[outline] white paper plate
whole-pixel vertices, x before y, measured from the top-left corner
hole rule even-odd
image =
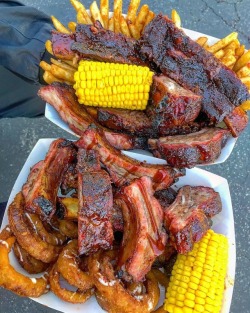
[[[45,112],[45,117],[56,125],[63,129],[64,130],[78,137],[80,137],[72,131],[69,127],[61,118],[57,112],[50,104],[46,103]],[[215,162],[211,163],[204,164],[204,166],[215,164],[217,164],[225,162],[230,155],[235,145],[237,139],[232,137],[230,137],[227,142],[220,155]],[[219,38],[212,37],[198,32],[183,28],[183,29],[188,36],[189,36],[194,40],[195,40],[199,37],[204,36],[208,37],[208,43],[211,44],[215,43],[218,39]],[[136,150],[137,153],[140,153],[145,154],[145,151],[141,150]],[[146,152],[147,155],[153,155],[149,152]],[[203,166],[203,164],[199,164],[199,166]]]
[[[229,187],[226,179],[203,170],[196,168],[188,170],[185,177],[181,177],[176,185],[178,188],[184,185],[200,186],[200,185],[214,188],[221,196],[223,208],[222,212],[213,219],[213,228],[216,232],[221,233],[227,236],[229,240],[229,265],[227,275],[227,280],[223,303],[222,313],[229,313],[233,290],[235,272],[236,260],[235,235],[234,228],[234,221]],[[81,312],[88,313],[93,313],[104,312],[97,303],[94,297],[90,299],[84,304],[80,305],[67,303],[59,299],[50,292],[47,294],[33,300],[54,309],[67,313],[77,313]],[[7,206],[12,202],[15,196],[21,189],[23,184],[25,183],[31,167],[36,163],[44,158],[49,148],[49,146],[54,139],[40,139],[32,150],[23,167],[15,183],[9,198]],[[127,152],[126,154],[140,161],[145,161],[153,164],[164,163],[165,161],[157,159],[153,157]],[[14,267],[19,271],[27,275],[19,265],[12,254],[10,254],[10,260]],[[2,228],[8,224],[7,210],[6,209],[2,224]]]

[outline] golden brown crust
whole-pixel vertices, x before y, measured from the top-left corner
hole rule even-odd
[[[36,233],[34,229],[30,228],[25,218],[23,209],[24,205],[24,200],[23,196],[20,191],[16,196],[14,200],[9,207],[8,212],[9,221],[11,229],[16,237],[19,244],[31,255],[35,258],[40,260],[46,263],[49,263],[53,261],[57,258],[59,251],[60,253],[60,248],[52,245],[42,240],[40,236]]]
[[[12,291],[17,294],[21,296],[30,297],[38,297],[47,292],[48,292],[49,288],[48,282],[48,278],[46,274],[40,278],[30,278],[23,275],[16,271],[10,264],[8,255],[16,239],[13,235],[5,240],[0,240],[0,286]]]
[[[85,291],[91,288],[93,288],[93,281],[89,274],[90,273],[84,272],[79,268],[80,259],[78,253],[78,249],[77,240],[71,240],[67,245],[61,252],[57,261],[57,266],[58,270],[65,280],[70,284],[78,288],[82,291]]]
[[[79,289],[74,292],[60,286],[60,281],[59,283],[60,275],[60,274],[57,268],[57,264],[55,264],[51,270],[49,274],[50,285],[51,287],[51,291],[60,298],[65,301],[73,303],[83,303],[87,301],[91,296],[93,294],[93,290],[91,289],[90,289],[85,292],[84,292],[80,290]]]

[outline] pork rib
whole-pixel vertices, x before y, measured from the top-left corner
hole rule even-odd
[[[71,49],[79,54],[80,58],[88,58],[94,60],[108,62],[122,63],[127,64],[135,64],[142,65],[143,63],[135,48],[135,40],[127,37],[122,34],[115,33],[109,30],[104,29],[99,21],[95,21],[94,25],[90,25],[78,24],[76,28],[75,36],[76,42],[72,44]]]
[[[142,56],[158,68],[163,73],[184,87],[202,96],[202,109],[213,121],[220,122],[237,106],[249,98],[250,96],[246,87],[237,77],[234,72],[229,69],[225,66],[210,53],[190,38],[169,19],[166,16],[158,15],[146,26],[142,37],[138,42],[138,48]]]
[[[155,165],[142,163],[122,154],[121,152],[110,145],[104,137],[101,130],[92,128],[87,130],[84,134],[76,143],[78,147],[90,150],[92,149],[98,151],[100,156],[100,160],[107,169],[115,185],[119,187],[125,184],[130,183],[133,179],[138,178],[143,176],[147,176],[151,178],[153,183],[153,188],[156,190],[164,189],[168,187],[174,183],[177,178],[184,175],[185,171],[183,170],[177,170],[171,167],[163,165]]]
[[[166,134],[170,129],[189,124],[195,120],[198,116],[200,112],[201,108],[201,97],[196,95],[192,92],[183,88],[174,81],[164,75],[157,75],[159,76],[154,76],[151,91],[151,104],[147,108],[147,114],[150,118],[152,122],[154,128],[157,129],[160,135]]]
[[[56,210],[56,202],[58,190],[64,173],[69,165],[74,160],[76,153],[76,149],[70,141],[61,138],[52,142],[48,152],[44,161],[33,167],[27,180],[23,187],[22,191],[25,198],[26,208],[29,212],[38,214],[43,219],[49,220],[54,214]]]
[[[81,169],[78,173],[78,197],[79,201],[78,220],[78,246],[80,255],[84,254],[87,255],[94,253],[101,249],[105,250],[112,248],[113,236],[113,232],[111,220],[111,212],[113,205],[113,198],[110,178],[107,172],[101,169],[96,152],[92,150],[87,151],[79,148],[78,155],[78,163]]]
[[[38,95],[45,101],[51,104],[56,110],[62,119],[64,121],[69,125],[70,129],[74,131],[77,135],[81,136],[90,124],[94,124],[102,128],[87,112],[84,107],[79,104],[75,95],[74,89],[66,84],[54,83],[51,85],[44,86],[39,89]],[[110,143],[112,145],[118,149],[122,149],[126,150],[131,149],[142,149],[146,147],[146,138],[141,137],[137,137],[125,134],[117,133],[110,131],[106,129],[103,129],[105,137]]]
[[[148,143],[150,148],[155,156],[165,159],[169,165],[178,168],[188,167],[192,167],[198,164],[203,164],[216,161],[215,160],[220,156],[221,150],[224,146],[227,140],[231,133],[227,130],[219,128],[204,128],[198,132],[185,135],[181,135],[162,137],[158,139],[149,139]]]
[[[194,243],[200,240],[210,227],[211,223],[211,218],[222,210],[222,205],[219,193],[215,192],[212,188],[200,186],[197,187],[185,186],[179,189],[176,199],[165,211],[165,227],[169,233],[171,242],[178,252],[184,254],[192,250]]]
[[[140,136],[155,137],[157,133],[152,127],[152,123],[145,113],[146,112],[134,110],[119,109],[109,108],[97,108],[97,120],[100,124],[113,130],[125,132],[135,135]]]
[[[133,182],[128,186],[124,187],[116,199],[122,210],[124,222],[124,234],[118,262],[118,269],[119,269],[127,273],[132,277],[134,281],[141,281],[150,269],[156,257],[163,253],[166,243],[167,237],[163,227],[163,212],[159,203],[153,195],[152,180],[147,177],[141,177]]]

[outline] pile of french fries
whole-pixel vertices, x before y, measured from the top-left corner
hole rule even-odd
[[[77,23],[86,24],[92,24],[96,21],[99,21],[105,29],[108,29],[117,33],[121,33],[128,37],[139,39],[145,27],[154,17],[155,13],[150,10],[149,6],[145,4],[139,9],[141,0],[131,0],[126,15],[122,11],[123,0],[114,0],[113,7],[113,14],[109,13],[112,9],[108,0],[100,0],[100,9],[96,1],[91,4],[89,10],[78,0],[69,0],[76,11],[76,21],[70,21],[66,28],[56,17],[51,16],[52,21],[55,28],[58,32],[69,34],[75,31]],[[250,93],[250,50],[245,52],[245,46],[240,44],[237,33],[232,31],[229,35],[212,45],[208,45],[208,37],[200,37],[195,41],[202,46],[208,51],[212,53],[224,64],[234,71],[236,74],[247,87]],[[58,60],[51,58],[51,65],[41,60],[40,65],[44,72],[43,77],[46,83],[50,84],[55,81],[62,82],[72,85],[74,84],[74,73],[77,68],[77,59],[72,61]],[[171,17],[177,27],[181,27],[181,20],[177,10],[172,10]],[[45,45],[48,52],[53,55],[51,40],[48,40]],[[241,107],[245,110],[250,110],[250,101],[246,101]]]

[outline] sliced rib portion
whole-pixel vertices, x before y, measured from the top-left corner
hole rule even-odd
[[[51,38],[53,54],[58,58],[66,60],[71,60],[74,58],[75,54],[71,49],[71,45],[75,42],[75,38],[74,34],[63,34],[56,31],[52,31],[52,35]]]
[[[170,240],[178,252],[184,254],[192,250],[194,242],[199,241],[210,227],[211,223],[211,218],[222,210],[222,205],[219,193],[215,192],[212,188],[200,186],[197,187],[185,186],[179,189],[176,199],[165,211],[165,226],[170,235]]]
[[[113,232],[111,220],[111,212],[113,205],[113,201],[112,188],[109,176],[107,172],[101,169],[98,156],[96,152],[92,150],[87,151],[83,149],[79,149],[78,156],[78,167],[82,167],[78,174],[78,197],[79,201],[78,220],[78,246],[80,255],[84,254],[87,255],[94,253],[101,249],[105,250],[112,248],[113,236]]]
[[[147,59],[163,73],[184,87],[202,96],[202,109],[213,121],[220,122],[237,106],[250,97],[246,87],[237,77],[234,72],[226,67],[210,53],[191,39],[169,19],[166,16],[158,15],[147,26],[142,37],[138,42],[138,48],[142,56]]]
[[[163,190],[156,191],[154,194],[154,196],[159,202],[164,212],[166,210],[169,205],[173,203],[177,195],[177,193],[174,189],[170,187],[170,188]]]
[[[78,202],[79,202],[78,198],[60,197],[58,197],[57,202],[57,207],[60,219],[64,219],[68,220],[77,221],[78,219]],[[123,219],[121,210],[117,204],[116,203],[114,198],[113,206],[111,209],[111,221],[114,233],[116,231],[124,232],[123,231]]]
[[[174,167],[179,168],[188,167],[192,167],[198,164],[202,164],[206,163],[213,162],[220,156],[221,150],[224,146],[227,140],[231,133],[227,130],[219,128],[204,128],[198,132],[190,134],[185,135],[181,135],[162,137],[158,139],[149,139],[148,143],[150,148],[153,152],[155,156],[160,157],[166,160],[168,164]]]
[[[225,117],[224,121],[228,128],[231,132],[234,137],[238,137],[240,133],[244,130],[247,125],[248,121],[248,116],[246,112],[240,107],[236,107],[227,117]]]
[[[122,210],[124,222],[124,234],[118,262],[118,268],[129,274],[134,281],[141,281],[149,271],[156,257],[163,253],[167,238],[166,234],[163,228],[163,212],[159,203],[153,195],[152,180],[147,177],[142,177],[133,182],[128,186],[123,188],[121,192],[117,197],[117,201]]]
[[[134,135],[141,136],[146,136],[155,137],[157,133],[152,127],[152,123],[145,113],[144,111],[128,110],[124,109],[104,108],[97,108],[97,121],[102,125],[110,129],[130,133]]]
[[[67,169],[68,165],[74,160],[76,153],[76,149],[70,141],[61,138],[52,142],[48,152],[44,161],[37,164],[32,168],[27,181],[22,188],[26,204],[26,208],[29,212],[38,214],[43,219],[50,219],[54,215],[56,208],[56,200],[59,187],[64,173]]]
[[[124,155],[118,150],[111,146],[104,137],[102,131],[99,129],[92,128],[87,130],[84,134],[76,143],[77,146],[88,150],[94,149],[99,153],[100,159],[102,163],[107,169],[115,185],[119,187],[125,184],[130,183],[133,179],[138,178],[143,176],[147,176],[151,178],[153,183],[153,188],[156,190],[164,189],[168,187],[173,184],[178,177],[182,176],[185,172],[182,170],[177,170],[171,167],[163,165],[159,165],[147,164],[137,161],[129,157]]]
[[[45,101],[51,104],[59,114],[63,121],[67,123],[71,130],[73,130],[77,135],[81,136],[91,123],[101,127],[87,112],[84,107],[79,104],[75,95],[74,89],[66,84],[54,83],[51,85],[44,86],[39,89],[38,95]],[[118,149],[122,149],[126,150],[131,149],[141,149],[145,148],[146,144],[146,139],[142,137],[143,138],[113,132],[106,129],[104,129],[104,134],[106,138],[110,143]]]
[[[98,21],[91,25],[78,24],[76,28],[75,36],[76,42],[72,44],[71,49],[79,54],[81,58],[88,58],[94,60],[106,62],[122,63],[127,64],[143,64],[143,63],[135,48],[135,40],[127,37],[122,34],[114,33],[113,31],[107,30],[103,28],[99,21]]]
[[[153,81],[151,92],[151,105],[147,109],[147,113],[151,120],[155,129],[157,129],[160,135],[165,134],[172,128],[177,128],[175,127],[186,125],[195,120],[199,114],[201,107],[201,97],[196,95],[192,92],[183,88],[171,79],[164,75],[160,75],[158,76],[154,76]]]

